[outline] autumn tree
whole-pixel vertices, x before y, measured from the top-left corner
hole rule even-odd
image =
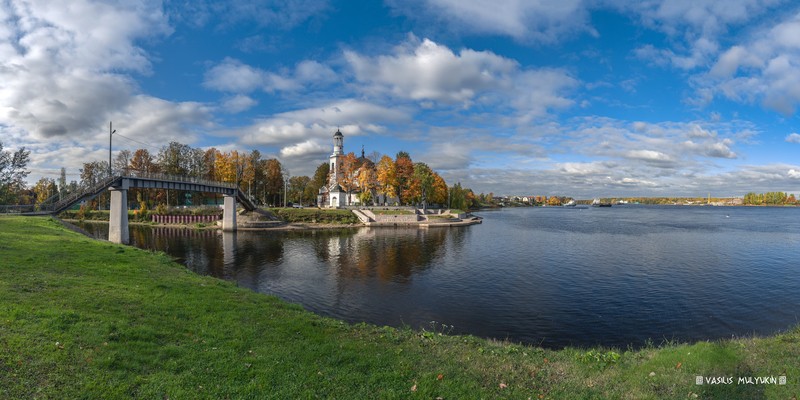
[[[365,162],[358,171],[357,176],[358,186],[360,190],[359,196],[359,200],[362,205],[364,205],[374,200],[373,192],[375,191],[376,183],[376,171],[373,164]]]
[[[380,160],[377,165],[376,173],[377,175],[378,191],[388,199],[397,196],[396,189],[396,170],[394,161],[388,156],[384,155]]]
[[[130,163],[132,156],[130,150],[125,149],[119,151],[114,159],[113,166],[112,165],[114,175],[120,174],[125,175],[128,173],[130,167]]]
[[[50,178],[42,177],[35,185],[33,189],[35,196],[35,204],[41,204],[57,193],[57,187],[54,179]]]
[[[203,169],[200,177],[207,180],[217,180],[216,165],[216,157],[219,152],[216,148],[212,147],[204,151],[203,156]]]
[[[431,195],[427,198],[429,198],[430,203],[437,204],[445,204],[447,200],[448,192],[448,188],[444,179],[437,173],[433,171],[433,179],[432,190]]]
[[[559,206],[562,204],[561,199],[557,196],[551,196],[548,201],[548,205],[553,206]]]
[[[85,187],[92,187],[96,185],[108,176],[108,161],[93,161],[89,162],[83,163],[83,168],[80,169],[81,186]],[[90,202],[90,209],[94,209],[97,208],[97,204],[104,204],[108,203],[109,197],[107,193],[101,193],[94,201]]]
[[[350,194],[357,185],[357,178],[356,174],[358,166],[358,160],[353,152],[350,152],[343,156],[340,165],[339,183],[348,194],[347,199],[348,203],[350,199]]]
[[[158,163],[162,172],[169,175],[184,176],[188,174],[189,166],[189,161],[191,149],[188,145],[182,144],[174,141],[171,142],[160,150],[158,156]]]
[[[129,164],[130,169],[139,172],[151,173],[158,172],[159,168],[154,159],[147,149],[137,149],[133,154],[130,159]]]
[[[247,189],[248,196],[252,196],[254,186],[257,186],[263,179],[263,171],[259,167],[261,160],[261,153],[257,150],[252,150],[249,154],[245,155],[242,160],[243,167],[242,171],[241,184],[243,187],[246,183]],[[259,193],[257,189],[255,193]]]
[[[397,153],[395,161],[395,173],[396,193],[400,201],[400,204],[404,204],[409,200],[405,199],[410,195],[414,195],[409,190],[412,183],[414,172],[414,165],[408,153],[404,151],[401,151]]]
[[[264,182],[264,189],[265,197],[269,202],[271,204],[275,206],[281,204],[281,194],[284,188],[284,184],[283,169],[281,163],[276,159],[267,159],[264,165],[264,173],[265,177]]]
[[[434,179],[433,172],[427,164],[421,162],[414,164],[412,178],[406,196],[407,201],[415,203],[422,203],[423,209],[427,209],[428,197],[432,191]]]

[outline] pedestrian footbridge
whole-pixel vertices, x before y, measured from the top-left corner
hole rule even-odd
[[[57,201],[39,206],[38,214],[58,214],[78,203],[95,197],[106,190],[110,191],[109,241],[125,244],[129,243],[127,191],[131,189],[162,189],[222,194],[224,198],[222,231],[236,231],[236,211],[237,203],[249,211],[255,210],[255,204],[246,194],[241,191],[235,183],[211,181],[190,177],[141,172],[128,172],[124,174],[108,177],[95,184],[86,187]]]

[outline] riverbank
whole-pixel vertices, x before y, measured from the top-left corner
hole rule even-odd
[[[567,349],[556,351],[463,336],[448,336],[449,327],[434,323],[424,331],[349,324],[318,316],[270,296],[261,295],[216,279],[195,275],[163,255],[86,238],[67,230],[51,219],[0,216],[0,398],[436,398],[791,398],[799,393],[800,371],[796,361],[800,353],[800,328],[778,336],[651,347],[636,351],[600,349]],[[738,378],[787,376],[787,385],[738,383]],[[719,381],[696,385],[696,376],[732,378],[732,384]]]

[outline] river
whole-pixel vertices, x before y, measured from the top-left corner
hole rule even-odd
[[[240,231],[236,233],[131,226],[132,245],[166,252],[195,272],[229,280],[258,292],[275,295],[317,313],[352,322],[431,329],[457,334],[469,334],[547,347],[590,346],[639,347],[649,342],[710,340],[735,336],[766,335],[789,329],[800,321],[800,208],[640,206],[627,205],[608,208],[518,208],[474,213],[484,218],[483,224],[457,228],[368,228],[298,231]],[[82,224],[97,237],[107,238],[107,224]]]

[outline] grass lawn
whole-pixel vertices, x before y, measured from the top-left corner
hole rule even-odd
[[[415,212],[410,210],[390,210],[374,209],[369,210],[371,211],[376,215],[411,215],[415,214]]]
[[[349,210],[342,209],[296,208],[270,208],[269,211],[276,215],[282,220],[291,223],[306,223],[310,222],[328,224],[356,224],[360,223],[357,217]]]
[[[768,338],[728,340],[647,348],[636,351],[600,349],[547,350],[470,337],[441,335],[450,329],[436,324],[422,331],[346,323],[318,316],[275,298],[236,287],[231,283],[191,273],[165,255],[86,238],[61,227],[58,222],[47,218],[0,217],[0,399],[93,399],[138,398],[151,399],[263,399],[268,398],[437,399],[514,398],[590,399],[707,398],[789,399],[800,394],[800,329]],[[736,385],[737,377],[786,375],[787,385]],[[731,385],[695,385],[696,375],[734,377]]]

